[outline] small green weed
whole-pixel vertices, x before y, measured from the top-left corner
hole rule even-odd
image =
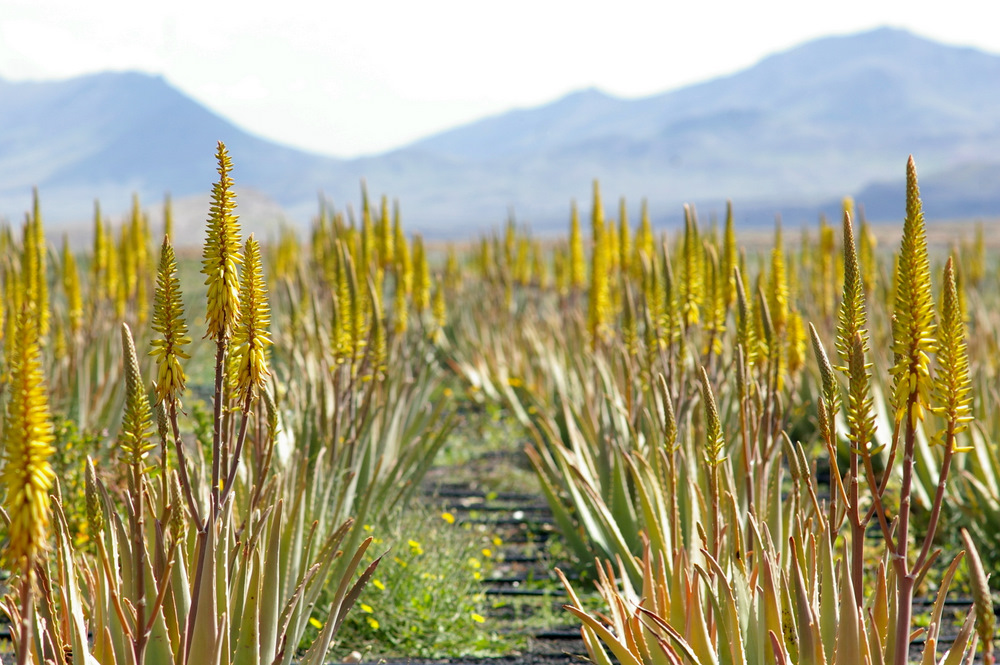
[[[385,553],[376,574],[343,624],[332,656],[341,657],[353,651],[366,652],[374,656],[402,656],[432,658],[456,656],[496,656],[508,648],[486,617],[488,604],[480,582],[488,576],[496,555],[496,545],[492,536],[458,526],[452,513],[442,513],[426,506],[413,506],[386,519],[380,527],[364,527],[376,536],[371,549],[375,556]]]

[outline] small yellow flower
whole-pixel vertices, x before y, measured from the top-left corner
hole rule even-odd
[[[483,548],[481,551],[482,555],[486,558],[491,558],[493,555],[493,551],[488,548]]]
[[[318,620],[314,617],[310,617],[309,622],[310,624],[316,628],[321,630],[323,628],[323,624]]]
[[[424,553],[421,544],[417,541],[411,539],[407,541],[412,553],[416,555],[420,555]]]
[[[373,609],[371,606],[364,603],[360,603],[360,609],[364,612],[369,614],[373,613]]]
[[[481,563],[479,559],[475,557],[470,557],[467,562],[468,566],[473,569],[477,569],[481,568]]]
[[[372,629],[373,630],[378,630],[380,626],[379,622],[375,618],[371,617],[367,617],[367,622]]]
[[[492,540],[493,545],[497,547],[498,547],[502,546],[503,542],[502,538],[498,536],[494,536]]]
[[[444,396],[447,397],[451,397],[453,394],[453,390],[450,388],[445,388],[443,391]]]
[[[448,512],[443,512],[440,517],[449,524],[454,524],[456,518],[452,513]]]
[[[401,559],[397,556],[393,557],[394,562],[402,568],[406,568],[408,566],[407,562]]]
[[[473,613],[472,612],[471,617],[474,622],[479,623],[481,624],[485,622],[485,617],[477,613]]]
[[[371,533],[374,529],[372,525],[366,524],[362,527],[364,531]]]
[[[374,579],[373,578],[372,583],[373,586],[381,591],[385,591],[385,587],[383,583],[378,579]]]

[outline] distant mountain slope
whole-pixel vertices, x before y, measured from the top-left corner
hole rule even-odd
[[[46,211],[57,219],[75,210],[88,210],[94,198],[111,199],[114,207],[122,208],[135,191],[145,200],[159,200],[167,190],[178,197],[207,192],[215,178],[214,146],[222,139],[237,161],[240,186],[261,189],[282,204],[293,205],[309,197],[313,202],[324,178],[340,164],[334,159],[290,149],[250,135],[176,90],[162,78],[135,73],[103,73],[63,81],[13,83],[0,80],[0,201],[25,198],[36,184],[41,190]]]
[[[515,110],[434,135],[386,154],[341,161],[284,147],[250,135],[192,101],[162,79],[139,74],[103,74],[50,83],[0,83],[0,215],[20,216],[28,203],[31,185],[39,185],[48,217],[85,217],[95,196],[125,203],[133,189],[152,204],[167,190],[178,196],[206,193],[215,178],[212,154],[217,139],[225,140],[234,158],[237,186],[257,190],[303,223],[315,209],[319,191],[339,205],[357,200],[359,179],[366,178],[371,192],[399,198],[409,228],[463,234],[501,222],[510,207],[537,229],[564,227],[571,197],[586,205],[592,179],[599,178],[609,204],[620,194],[635,202],[646,196],[657,221],[679,216],[681,203],[692,200],[706,214],[730,197],[746,221],[769,221],[776,212],[797,216],[853,193],[872,218],[896,219],[901,213],[902,190],[882,183],[900,183],[907,155],[915,154],[929,210],[946,217],[989,214],[995,198],[981,189],[991,186],[1000,148],[1000,56],[938,44],[900,30],[886,28],[855,35],[820,39],[769,57],[739,73],[642,99],[620,99],[590,88],[537,108]]]
[[[515,111],[424,139],[413,146],[427,152],[473,160],[486,136],[495,147],[488,154],[498,172],[521,172],[542,161],[545,167],[534,175],[565,193],[585,193],[590,177],[600,177],[610,185],[610,192],[643,193],[670,207],[684,200],[716,200],[729,197],[755,205],[759,202],[801,204],[860,190],[869,182],[895,179],[912,152],[923,175],[952,169],[966,162],[995,161],[1000,139],[1000,57],[972,49],[944,46],[899,30],[884,28],[856,35],[824,38],[772,56],[737,74],[639,100],[619,100],[594,91],[575,94],[540,109]],[[530,188],[523,180],[517,187]]]

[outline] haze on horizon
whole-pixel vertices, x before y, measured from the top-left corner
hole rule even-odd
[[[876,3],[848,0],[832,5],[775,0],[753,3],[651,3],[646,0],[624,0],[611,12],[593,11],[599,6],[569,1],[484,3],[465,0],[377,0],[355,3],[318,3],[285,0],[278,15],[251,12],[234,4],[177,0],[171,3],[130,3],[119,0],[68,1],[0,0],[0,78],[9,80],[56,79],[109,70],[135,70],[162,75],[192,97],[254,134],[302,149],[343,157],[383,152],[445,129],[514,108],[536,106],[576,90],[594,87],[621,97],[642,97],[735,72],[767,56],[818,37],[857,32],[889,24],[941,42],[1000,54],[1000,6],[978,0],[952,0],[946,8],[894,0]]]

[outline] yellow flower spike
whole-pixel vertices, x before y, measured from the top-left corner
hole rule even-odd
[[[803,319],[799,312],[795,309],[791,309],[789,314],[787,343],[788,363],[788,370],[790,374],[796,375],[805,364],[806,346],[806,336]]]
[[[681,262],[681,279],[680,290],[682,319],[685,327],[699,323],[703,292],[703,268],[702,261],[704,253],[699,234],[696,213],[693,207],[684,205],[685,226],[683,240]]]
[[[47,270],[47,245],[43,227],[38,190],[34,187],[30,232],[32,236],[32,247],[35,255],[32,259],[32,263],[35,273],[32,278],[35,286],[34,299],[26,301],[34,304],[40,342],[48,335],[50,328],[50,312]]]
[[[893,350],[896,360],[891,372],[894,378],[893,401],[897,411],[897,421],[901,421],[912,396],[914,400],[911,413],[914,418],[919,419],[928,401],[931,385],[929,374],[929,354],[936,350],[934,314],[926,233],[914,161],[910,156],[907,166],[906,213],[900,251],[897,264],[895,305],[893,315]]]
[[[868,334],[866,328],[866,307],[861,273],[855,243],[852,222],[849,214],[845,212],[843,222],[844,260],[844,281],[843,294],[838,319],[836,348],[843,364],[840,370],[848,372],[847,366],[852,353],[852,348],[855,334],[861,334],[863,352],[868,352]]]
[[[582,289],[586,281],[586,268],[583,243],[578,210],[575,200],[571,204],[570,232],[569,243],[569,285],[572,290],[577,291]]]
[[[20,281],[9,269],[5,271],[4,292],[4,301],[9,310],[3,333],[5,355],[9,359],[14,357],[16,341],[18,336],[18,312],[22,310],[24,294],[20,287]]]
[[[387,197],[383,196],[381,200],[380,215],[377,231],[377,243],[380,265],[383,270],[387,270],[393,265],[395,258],[395,247],[394,238],[392,232],[391,215]]]
[[[872,456],[878,453],[880,449],[871,447],[872,438],[876,430],[873,399],[871,395],[871,384],[869,372],[871,365],[865,362],[865,344],[860,332],[856,332],[852,340],[851,353],[848,363],[849,382],[847,411],[848,435],[852,448],[856,453]]]
[[[55,476],[49,462],[54,438],[42,370],[36,320],[23,307],[16,319],[13,352],[9,356],[10,378],[7,390],[9,396],[3,434],[5,464],[2,473],[2,480],[6,488],[5,508],[9,518],[6,560],[9,566],[29,565],[38,552],[45,549],[50,515],[49,495]]]
[[[404,333],[408,327],[408,321],[409,317],[408,306],[404,289],[397,286],[394,297],[393,304],[393,310],[394,332],[398,334]]]
[[[648,201],[644,198],[641,204],[640,223],[635,240],[635,261],[633,262],[634,270],[640,270],[644,261],[654,262],[656,258],[654,233],[653,234],[648,205]]]
[[[409,247],[402,228],[398,201],[394,205],[393,225],[394,245],[396,262],[397,280],[396,290],[406,296],[410,295],[413,281],[413,267]]]
[[[362,178],[361,185],[362,193],[361,238],[360,255],[357,263],[360,275],[366,275],[378,250],[377,245],[378,241],[375,235],[375,231],[367,189],[366,182]]]
[[[429,267],[422,238],[419,234],[413,237],[413,275],[412,294],[414,307],[419,316],[430,307],[430,280]]]
[[[716,466],[725,459],[722,455],[725,446],[721,426],[721,422],[716,402],[707,373],[703,367],[700,374],[703,401],[705,410],[706,443],[705,452],[705,460],[711,466]]]
[[[787,325],[789,310],[789,292],[785,260],[782,229],[780,223],[776,226],[775,243],[771,256],[771,269],[768,282],[768,305],[775,333],[780,337],[784,335]]]
[[[161,250],[153,312],[152,329],[163,337],[152,341],[150,355],[155,357],[157,366],[155,394],[157,403],[172,403],[177,404],[185,389],[186,377],[179,361],[191,357],[181,349],[192,341],[187,336],[188,331],[184,318],[184,311],[174,251],[168,237],[165,236]]]
[[[708,336],[703,355],[721,355],[723,348],[722,337],[726,330],[725,323],[727,316],[725,300],[725,279],[720,272],[720,265],[716,250],[714,246],[706,244],[704,251],[705,281],[706,329]]]
[[[145,472],[144,462],[149,453],[155,446],[149,440],[148,435],[152,425],[152,414],[147,394],[142,381],[133,338],[130,329],[126,323],[121,323],[121,333],[125,370],[125,407],[118,442],[126,454],[127,462],[141,472]]]
[[[37,324],[37,308],[39,293],[37,262],[39,255],[36,249],[36,237],[34,233],[31,215],[26,215],[25,221],[22,230],[21,268],[19,276],[21,282],[19,291],[24,295],[23,302],[27,304],[31,316],[35,317]]]
[[[810,322],[809,327],[810,335],[814,351],[820,371],[822,386],[822,399],[820,403],[824,408],[820,420],[820,428],[825,440],[831,443],[836,442],[835,417],[839,410],[841,401],[840,389],[835,376],[833,367],[828,358],[826,351],[814,326]]]
[[[236,206],[235,194],[232,190],[233,182],[229,174],[233,165],[224,145],[220,140],[216,155],[218,165],[219,181],[213,185],[210,208],[209,227],[203,251],[203,268],[201,272],[207,276],[205,283],[208,287],[206,322],[206,336],[214,339],[218,342],[231,337],[239,316],[239,282],[238,267],[243,261],[239,253],[240,243],[240,229],[237,216],[233,212]]]
[[[631,272],[632,244],[627,214],[626,199],[621,196],[619,204],[619,238],[618,245],[620,270],[624,274],[628,276]]]
[[[737,330],[737,345],[742,347],[746,356],[746,364],[751,367],[755,365],[759,346],[756,336],[755,315],[750,301],[747,296],[740,270],[738,266],[733,270],[733,278],[736,292],[738,309]]]
[[[134,262],[135,286],[135,310],[138,324],[143,325],[147,322],[149,313],[148,290],[146,275],[150,273],[152,269],[149,246],[150,242],[150,237],[148,217],[141,212],[138,196],[133,195],[133,214],[129,238],[132,248],[131,254]]]
[[[620,267],[619,261],[620,257],[619,252],[619,235],[617,231],[614,218],[605,221],[604,238],[606,245],[606,257],[608,269],[611,275],[616,275]],[[613,301],[617,294],[614,290],[609,290],[609,299]]]
[[[458,257],[455,247],[449,243],[447,247],[446,256],[446,261],[444,275],[445,288],[449,293],[453,293],[459,290],[462,284],[462,270],[459,264]]]
[[[105,230],[105,242],[108,252],[107,270],[105,274],[104,292],[109,302],[113,305],[116,318],[120,319],[124,317],[125,303],[124,282],[122,277],[121,260],[121,250],[115,242],[113,233],[109,225]]]
[[[447,308],[444,293],[443,279],[438,281],[434,290],[432,302],[432,312],[435,323],[438,329],[443,329],[447,322]]]
[[[944,270],[944,287],[940,304],[939,348],[937,356],[938,367],[934,387],[934,400],[939,406],[933,410],[946,420],[945,428],[934,437],[934,443],[954,445],[955,436],[968,428],[967,423],[973,419],[971,411],[972,391],[965,330],[956,282],[953,257],[949,257]],[[965,452],[969,448],[953,448],[953,452]]]
[[[738,255],[738,247],[735,234],[732,201],[727,199],[726,210],[726,217],[721,260],[721,274],[724,279],[723,305],[727,309],[732,305],[736,297],[735,275],[734,270],[738,265],[737,259]]]
[[[252,233],[246,242],[244,253],[246,264],[239,306],[241,316],[233,339],[236,364],[236,399],[244,411],[249,411],[251,404],[265,384],[270,374],[267,365],[267,349],[272,343],[268,335],[270,316],[266,286],[263,275],[259,245]]]
[[[592,348],[596,348],[601,339],[606,335],[606,329],[611,316],[610,290],[609,277],[612,262],[609,253],[610,248],[605,227],[604,216],[599,184],[595,179],[593,187],[592,234],[593,241],[591,261],[591,281],[588,304],[588,326]]]
[[[64,240],[62,252],[62,280],[64,293],[66,300],[69,331],[75,338],[82,330],[83,306],[79,275],[75,259],[69,248],[68,240],[64,235]]]
[[[98,494],[96,471],[92,458],[88,455],[87,457],[85,471],[85,491],[86,509],[89,532],[93,538],[102,531],[104,524],[102,511]]]
[[[101,209],[99,201],[95,201],[94,223],[93,238],[94,238],[90,268],[91,272],[92,294],[92,304],[96,306],[100,300],[108,299],[109,295],[105,290],[106,284],[106,275],[108,268],[109,252],[103,224]]]
[[[866,221],[862,216],[859,231],[859,254],[862,273],[862,281],[866,293],[871,293],[875,290],[877,271],[877,263],[876,259],[877,239]]]

